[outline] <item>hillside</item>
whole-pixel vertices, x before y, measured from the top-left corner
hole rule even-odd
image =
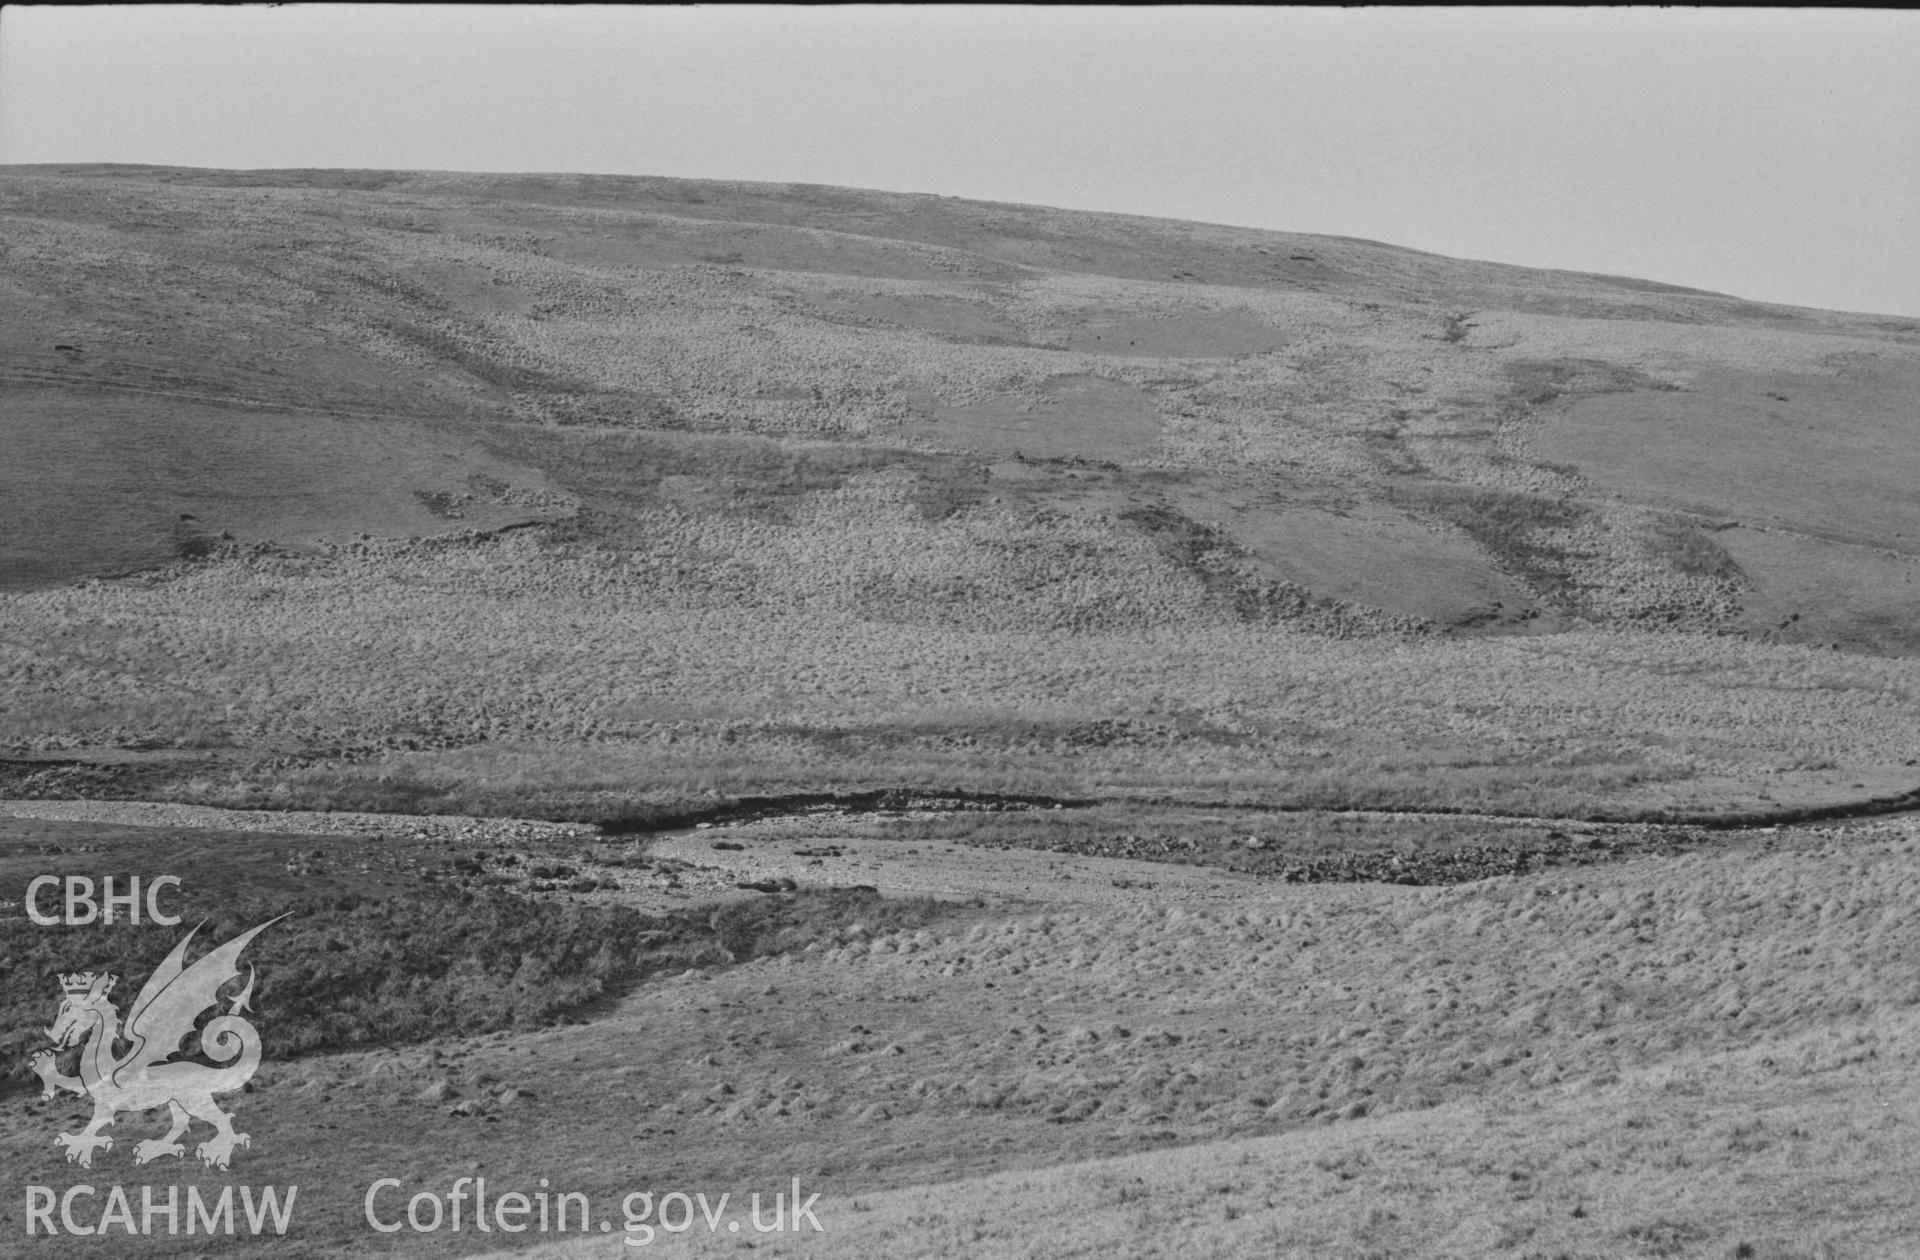
[[[1453,260],[1366,241],[833,188],[604,177],[21,167],[0,169],[0,411],[10,706],[0,737],[19,754],[151,762],[137,791],[234,804],[293,801],[527,807],[598,815],[701,794],[903,782],[981,791],[1170,792],[1309,805],[1390,803],[1595,812],[1824,802],[1912,788],[1911,666],[1920,638],[1917,417],[1920,322],[1772,306],[1642,281]],[[11,791],[58,795],[77,772],[33,768]]]
[[[50,1136],[85,1121],[85,1101],[0,1086],[0,1177],[56,1190],[113,1180],[300,1186],[300,1210],[288,1237],[233,1245],[231,1255],[613,1257],[645,1242],[677,1254],[845,1256],[1552,1256],[1903,1260],[1920,1221],[1914,1167],[1920,965],[1909,942],[1920,826],[1908,819],[1746,832],[1699,851],[1438,888],[1284,885],[1120,859],[979,853],[937,872],[979,896],[935,906],[868,890],[748,898],[722,909],[655,901],[719,863],[785,857],[794,844],[751,826],[689,833],[683,856],[616,865],[620,893],[528,894],[494,878],[503,857],[578,865],[623,845],[569,828],[329,814],[238,816],[193,807],[7,803],[0,815],[0,868],[40,870],[48,852],[90,852],[89,869],[141,852],[185,873],[182,910],[221,921],[216,940],[265,917],[261,891],[297,915],[261,943],[257,1017],[274,1050],[235,1108],[254,1140],[227,1173],[186,1161],[136,1169],[125,1146],[163,1130],[164,1115],[122,1117],[119,1146],[89,1171],[62,1162]],[[590,1200],[589,1231],[459,1232],[372,1234],[363,1212],[373,1177],[401,1179],[387,1219],[416,1191],[439,1197],[478,1172],[495,1194],[550,1186]],[[39,1043],[57,959],[158,958],[174,931],[39,928],[0,918],[0,946],[24,964],[6,974],[11,1058]],[[886,893],[928,872],[932,847],[909,836],[865,835],[835,845]],[[571,1018],[544,1024],[527,1005],[599,982],[608,948],[666,955]],[[757,1236],[745,1219],[749,1195],[785,1192],[795,1177],[817,1194],[820,1232]],[[197,1257],[205,1240],[162,1236],[119,1243],[116,1256]],[[732,1199],[716,1227],[661,1205],[673,1193]],[[540,925],[592,927],[599,950],[566,955]],[[639,907],[657,931],[623,937],[610,897]],[[336,1044],[294,1057],[282,1045],[327,1031]],[[544,985],[519,953],[546,943]],[[0,1204],[0,1228],[21,1229],[17,1199]]]
[[[299,1185],[296,1228],[225,1252],[308,1256],[631,1255],[633,1192],[734,1197],[806,1184],[830,1241],[693,1225],[653,1238],[666,1250],[836,1255],[1897,1257],[1915,1232],[1915,839],[1920,839],[1919,322],[1753,304],[1650,282],[1452,260],[1373,242],[830,188],[601,177],[0,167],[0,1005],[0,1178],[31,1187]],[[113,876],[177,872],[182,919],[218,941],[269,919],[246,984],[267,1061],[231,1103],[255,1137],[227,1170],[132,1158],[163,1121],[129,1115],[95,1168],[63,1162],[52,1136],[86,1123],[84,1099],[40,1096],[30,1067],[74,967],[144,973],[178,944],[173,927],[29,923],[21,887],[44,871]],[[595,1236],[368,1230],[372,1177],[435,1196],[479,1174],[500,1191],[590,1196]],[[159,1235],[121,1245],[129,1256],[200,1255],[202,1238]]]

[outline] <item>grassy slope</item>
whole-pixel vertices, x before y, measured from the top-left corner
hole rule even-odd
[[[1744,809],[1911,789],[1919,756],[1902,398],[1920,342],[1911,323],[1757,305],[1653,284],[1460,262],[1364,242],[831,189],[592,178],[14,168],[0,176],[0,414],[8,506],[26,521],[0,555],[0,744],[89,763],[7,768],[12,793],[134,792],[213,801],[643,813],[727,794],[883,783],[1309,805],[1421,804],[1603,813],[1665,803]],[[1440,889],[1253,886],[1245,906],[1009,910],[878,935],[837,921],[814,951],[639,990],[586,1025],[273,1062],[238,1106],[258,1137],[242,1176],[302,1188],[302,1232],[276,1254],[363,1255],[362,1169],[441,1189],[480,1164],[501,1187],[768,1189],[795,1172],[826,1187],[827,1254],[1253,1254],[1894,1255],[1912,1230],[1913,831],[1896,824],[1850,833],[1793,829],[1683,856]],[[15,1098],[0,1157],[8,1181],[70,1185],[48,1139],[78,1113]],[[1115,805],[1040,839],[1150,826]],[[173,561],[177,569],[70,588],[64,579]],[[1212,841],[1214,824],[1169,805],[1164,826]],[[497,537],[408,538],[549,520]],[[190,1165],[152,1179],[223,1183]]]
[[[1449,260],[1368,242],[835,189],[574,177],[15,168],[0,176],[0,422],[34,458],[7,462],[10,501],[24,505],[4,575],[14,587],[186,557],[161,577],[5,596],[5,744],[32,753],[184,748],[200,759],[86,787],[233,803],[362,804],[612,814],[719,793],[894,782],[1039,791],[1172,791],[1306,804],[1411,803],[1586,811],[1678,800],[1699,808],[1886,791],[1920,752],[1903,661],[1815,657],[1792,643],[1904,650],[1915,622],[1896,406],[1920,340],[1906,323],[1775,307],[1640,282]],[[1649,469],[1716,444],[1753,468],[1792,464],[1765,529],[1717,530],[1746,503],[1675,495]],[[540,519],[564,522],[500,539],[405,540]],[[1791,380],[1792,416],[1756,413],[1756,383]],[[58,795],[77,781],[54,769],[8,789]]]
[[[772,1254],[897,1255],[1474,1255],[1517,1249],[1528,1255],[1897,1256],[1920,1208],[1904,1173],[1914,1151],[1916,973],[1898,943],[1902,901],[1913,878],[1911,823],[1873,831],[1780,837],[1777,850],[1703,854],[1542,880],[1503,880],[1429,895],[1367,890],[1322,902],[1295,894],[1232,911],[1095,920],[1058,916],[975,936],[972,948],[857,951],[846,963],[875,976],[924,972],[937,993],[949,960],[1000,982],[1003,1037],[977,1024],[943,1033],[927,1046],[929,1092],[889,1096],[893,1117],[871,1128],[880,1141],[949,1089],[968,1115],[1066,1115],[1089,1152],[1115,1130],[1254,1131],[1271,1116],[1317,1120],[1322,1127],[874,1194],[851,1188],[822,1202],[829,1236]],[[738,1245],[699,1229],[679,1241],[700,1255]],[[1121,992],[1126,1035],[1097,1016]],[[580,1245],[532,1254],[604,1254]]]
[[[824,1233],[760,1240],[759,1255],[848,1257],[993,1256],[1260,1257],[1518,1255],[1780,1260],[1905,1254],[1920,1217],[1912,1192],[1885,1170],[1920,1158],[1910,1111],[1892,1112],[1885,1091],[1911,1098],[1917,1078],[1911,1062],[1876,1065],[1870,1048],[1911,1032],[1910,1020],[1877,1028],[1851,1049],[1824,1048],[1833,1063],[1808,1079],[1784,1080],[1750,1053],[1702,1056],[1682,1068],[1630,1073],[1618,1087],[1592,1093],[1478,1107],[1455,1104],[1332,1128],[1084,1162],[1039,1174],[1025,1172],[875,1193],[824,1196],[815,1209]],[[651,1250],[668,1255],[734,1255],[739,1242],[696,1227],[682,1236],[658,1234]],[[614,1245],[574,1242],[510,1252],[543,1260],[615,1254]]]
[[[824,1255],[876,1255],[1276,1254],[1545,1255],[1896,1256],[1913,1227],[1914,1024],[1920,981],[1905,929],[1916,888],[1912,820],[1845,829],[1790,829],[1679,857],[1439,889],[1252,886],[1233,904],[994,909],[917,926],[834,924],[813,949],[692,978],[652,979],[587,1024],[271,1062],[236,1106],[256,1140],[237,1165],[247,1183],[302,1186],[297,1255],[459,1254],[556,1240],[455,1235],[372,1239],[359,1215],[366,1181],[386,1174],[435,1193],[481,1168],[496,1192],[537,1183],[588,1193],[603,1215],[630,1189],[768,1193],[794,1175],[823,1192]],[[81,1113],[66,1102],[17,1106],[0,1147],[0,1174],[61,1189],[90,1175],[56,1162],[47,1138]],[[225,1177],[171,1164],[155,1180],[219,1184]],[[128,1254],[193,1254],[189,1240],[159,1238]],[[91,1177],[136,1177],[120,1148]],[[123,1140],[151,1131],[158,1118],[124,1118]],[[566,1254],[614,1254],[616,1239]]]

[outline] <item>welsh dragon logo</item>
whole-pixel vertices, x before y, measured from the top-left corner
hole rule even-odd
[[[235,1146],[250,1146],[249,1135],[235,1131],[232,1116],[215,1105],[213,1096],[238,1090],[253,1076],[260,1059],[260,1034],[240,1013],[247,1010],[255,980],[250,966],[246,986],[232,999],[226,1013],[211,1019],[199,1033],[202,1052],[221,1066],[171,1060],[204,1012],[217,1006],[220,987],[239,976],[235,960],[247,944],[277,918],[241,934],[187,966],[183,957],[198,927],[189,932],[155,970],[131,1006],[124,1028],[109,996],[119,978],[113,974],[84,972],[59,977],[65,996],[53,1025],[45,1030],[54,1046],[31,1057],[28,1064],[44,1083],[43,1099],[61,1090],[93,1098],[95,1114],[82,1133],[57,1135],[69,1161],[90,1169],[96,1150],[111,1150],[114,1140],[101,1132],[122,1111],[142,1111],[166,1105],[173,1125],[165,1137],[143,1140],[134,1147],[136,1165],[164,1156],[184,1157],[182,1140],[194,1118],[212,1125],[217,1132],[195,1150],[207,1165],[227,1170]],[[58,1069],[56,1055],[80,1044],[79,1076],[68,1076]],[[116,1057],[116,1043],[130,1046]]]

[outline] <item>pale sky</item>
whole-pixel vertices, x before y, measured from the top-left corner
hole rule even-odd
[[[1635,276],[1781,302],[1920,317],[1920,16],[1905,12],[1809,10],[1433,10],[384,7],[315,5],[272,8],[9,7],[0,13],[0,163],[119,162],[233,168],[331,167],[615,173],[821,183],[1114,211],[1370,238],[1450,255]]]

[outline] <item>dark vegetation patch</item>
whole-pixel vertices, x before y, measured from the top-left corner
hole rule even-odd
[[[26,1066],[59,1004],[59,974],[93,969],[122,976],[114,994],[123,1016],[146,978],[191,926],[202,921],[190,957],[284,913],[292,915],[255,938],[241,964],[259,973],[251,1007],[269,1060],[330,1048],[397,1044],[548,1025],[576,1017],[664,972],[725,966],[800,949],[858,923],[874,933],[922,925],[956,908],[930,899],[883,899],[869,888],[807,890],[659,914],[566,896],[528,897],[488,879],[481,858],[458,853],[433,877],[395,878],[393,857],[425,854],[403,840],[356,844],[355,838],[184,833],[161,839],[148,830],[6,821],[0,869],[11,909],[0,925],[0,1089],[19,1088],[33,1079]],[[120,891],[134,875],[178,874],[181,888],[162,894],[162,908],[182,915],[181,925],[39,926],[26,919],[19,902],[30,877],[53,873],[113,876]],[[549,857],[531,865],[551,876],[574,867]]]
[[[1500,562],[1542,596],[1563,606],[1573,601],[1578,593],[1569,570],[1569,555],[1544,532],[1573,529],[1590,515],[1590,509],[1576,501],[1514,491],[1470,486],[1431,484],[1398,492],[1406,506],[1421,510],[1463,530]]]
[[[461,496],[445,491],[415,491],[415,497],[435,516],[444,519],[455,519],[463,515],[461,501]]]
[[[342,1047],[400,1044],[555,1024],[665,972],[726,966],[803,948],[857,922],[876,932],[920,926],[949,909],[932,899],[884,900],[869,888],[798,891],[653,916],[622,906],[529,900],[503,891],[231,902],[207,918],[190,956],[285,913],[292,916],[261,933],[242,958],[260,974],[251,1004],[268,1060]],[[10,1032],[0,1036],[0,1082],[27,1082],[26,1057],[45,1044],[40,1032],[58,1006],[60,972],[94,969],[118,973],[122,1014],[147,977],[196,919],[178,926],[41,927],[13,918],[0,925],[0,947],[9,962],[0,978],[0,1008]]]
[[[245,762],[226,757],[168,754],[133,758],[115,753],[98,761],[85,757],[0,758],[0,799],[169,801],[234,809],[302,810],[537,819],[605,827],[609,834],[628,835],[810,811],[826,815],[884,814],[897,812],[1076,808],[1092,802],[1082,797],[976,791],[964,786],[801,791],[739,795],[686,786],[683,790],[610,790],[601,784],[499,787],[394,775],[354,775],[350,766],[320,755]]]
[[[1313,813],[1136,808],[1123,809],[1108,805],[1080,812],[920,819],[889,825],[884,834],[895,839],[927,843],[956,843],[985,848],[1022,848],[1082,856],[1110,857],[1219,868],[1296,883],[1351,882],[1439,885],[1686,850],[1705,842],[1705,837],[1677,827],[1599,828],[1587,825],[1481,819],[1401,818]]]
[[[648,429],[617,432],[592,432],[503,427],[492,432],[487,445],[498,453],[542,467],[559,485],[584,498],[590,510],[582,514],[581,529],[591,537],[616,540],[633,527],[629,513],[668,505],[700,515],[738,516],[773,523],[791,523],[793,510],[805,497],[839,489],[851,475],[898,465],[928,464],[934,481],[944,480],[945,460],[923,461],[895,450],[847,445],[790,445],[767,438]]]
[[[184,762],[176,758],[130,761],[96,761],[83,757],[0,758],[0,798],[23,800],[58,799],[100,799],[104,800],[169,799],[168,792],[178,790],[183,777],[211,768],[211,761],[195,759]]]
[[[1458,344],[1464,341],[1472,328],[1476,326],[1469,321],[1472,312],[1457,312],[1448,315],[1445,319],[1442,330],[1439,335],[1440,339],[1450,344]]]
[[[1676,519],[1656,522],[1647,527],[1646,533],[1653,552],[1679,573],[1692,577],[1740,581],[1744,576],[1736,561],[1709,532],[1688,521]]]
[[[903,788],[892,788],[863,792],[835,793],[803,793],[735,799],[722,804],[665,813],[615,817],[600,821],[601,830],[610,835],[642,834],[708,824],[751,821],[774,817],[844,817],[858,815],[896,815],[910,813],[975,814],[1083,808],[1094,803],[1090,800],[1032,796],[958,792],[929,793]]]
[[[1424,623],[1346,604],[1291,582],[1267,578],[1254,571],[1250,554],[1222,527],[1197,521],[1164,504],[1150,504],[1122,511],[1120,519],[1150,535],[1161,551],[1174,564],[1191,573],[1242,622],[1257,625],[1289,624],[1336,635],[1361,634],[1424,629]]]
[[[1638,390],[1672,391],[1675,387],[1656,380],[1636,370],[1602,360],[1577,358],[1521,360],[1503,366],[1502,373],[1509,383],[1508,410],[1512,412],[1546,405],[1564,396],[1616,393]]]
[[[222,550],[221,540],[217,537],[190,534],[177,539],[174,544],[175,555],[182,561],[197,561],[209,558]]]
[[[617,432],[550,430],[503,426],[490,432],[486,445],[501,457],[538,466],[588,505],[575,524],[575,537],[617,543],[635,529],[630,513],[667,506],[698,515],[749,519],[770,524],[793,525],[796,511],[808,498],[836,491],[858,474],[894,470],[910,476],[906,497],[925,520],[941,522],[994,496],[1046,503],[1062,486],[1044,477],[1030,486],[995,480],[982,462],[973,456],[909,451],[885,446],[817,443],[801,445],[756,436],[685,432],[660,427]],[[1019,460],[1041,474],[1122,473],[1117,463],[1076,456],[1044,457],[1027,452]],[[1066,483],[1071,491],[1085,491],[1084,478]]]

